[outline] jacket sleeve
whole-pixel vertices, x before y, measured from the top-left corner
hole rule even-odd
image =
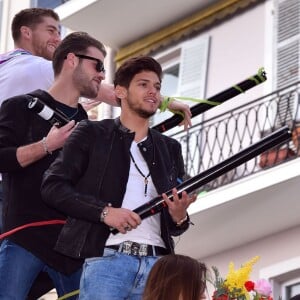
[[[16,152],[18,147],[23,146],[24,140],[28,133],[28,113],[26,109],[26,99],[19,99],[18,101],[14,98],[10,98],[2,103],[0,110],[0,172],[3,173],[8,172],[12,172],[22,168],[18,161],[16,156]]]
[[[80,193],[75,189],[88,167],[89,152],[92,147],[93,136],[93,129],[91,129],[87,121],[82,121],[77,126],[67,140],[60,154],[45,173],[41,187],[41,192],[43,200],[50,206],[69,216],[77,219],[81,219],[86,221],[99,223],[101,212],[106,204],[99,201],[94,195]]]

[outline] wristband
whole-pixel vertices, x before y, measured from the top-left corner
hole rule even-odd
[[[168,97],[164,96],[166,97],[163,97],[163,102],[162,100],[161,104],[159,108],[161,112],[165,112],[168,107],[169,103],[170,103],[176,99]]]
[[[49,151],[46,141],[46,137],[43,137],[42,142],[43,147],[46,154],[51,155],[52,155],[52,151]]]
[[[176,226],[180,226],[185,222],[188,220],[188,215],[185,216],[185,217],[176,223]]]
[[[109,207],[111,207],[111,203],[108,203],[108,206],[105,206],[102,211],[100,215],[100,222],[103,223],[104,223],[105,216],[106,218],[109,212]]]

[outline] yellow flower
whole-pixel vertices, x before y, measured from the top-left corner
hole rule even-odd
[[[243,296],[247,297],[248,294],[246,288],[245,290],[244,283],[249,280],[250,280],[250,273],[252,272],[252,268],[255,263],[259,260],[259,256],[255,256],[250,260],[244,263],[239,269],[235,270],[234,268],[234,264],[232,261],[229,265],[229,271],[227,275],[224,283],[228,290],[231,297],[232,298],[237,298]]]

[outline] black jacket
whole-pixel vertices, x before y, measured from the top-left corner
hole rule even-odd
[[[23,95],[8,99],[1,105],[0,114],[0,171],[3,175],[4,208],[3,209],[4,231],[9,231],[17,227],[34,222],[52,220],[54,219],[63,220],[67,219],[65,215],[46,205],[41,198],[40,189],[43,173],[55,159],[59,151],[54,151],[52,155],[48,155],[24,168],[18,163],[16,156],[16,151],[18,147],[39,141],[49,132],[51,125],[35,113],[28,109],[28,98]],[[24,229],[8,237],[11,240],[32,253],[51,267],[62,272],[73,271],[79,268],[82,264],[82,260],[75,260],[60,254],[53,250],[55,244],[62,225],[48,225],[50,226],[33,227]],[[38,97],[48,105],[54,109],[58,107],[68,109],[63,104],[56,101],[45,91],[38,90],[30,94]],[[77,122],[88,117],[80,103],[78,112],[74,118]]]
[[[100,221],[100,215],[104,206],[110,202],[113,207],[121,207],[129,175],[130,161],[129,149],[134,138],[134,134],[120,124],[119,119],[94,122],[86,120],[81,122],[68,139],[61,153],[45,174],[42,186],[42,194],[45,202],[50,205],[70,216],[60,235],[55,249],[64,254],[75,258],[101,256],[107,239],[110,233],[109,227]],[[142,154],[149,168],[153,182],[159,194],[167,191],[177,185],[177,178],[181,178],[184,174],[184,168],[180,145],[177,141],[150,129],[147,140],[138,144]],[[188,221],[179,228],[172,220],[166,208],[161,215],[161,234],[169,252],[173,252],[174,245],[171,236],[181,235],[188,227]]]

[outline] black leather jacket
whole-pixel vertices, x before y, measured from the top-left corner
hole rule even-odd
[[[62,230],[57,242],[55,249],[61,253],[74,258],[83,258],[101,256],[110,231],[108,226],[100,222],[99,218],[103,208],[110,202],[113,207],[121,207],[129,175],[130,161],[129,150],[135,135],[120,124],[119,119],[96,122],[85,120],[80,123],[68,139],[61,153],[45,174],[41,190],[44,201],[49,205],[70,216]],[[139,143],[139,148],[147,163],[155,186],[159,194],[167,191],[177,185],[177,178],[181,178],[184,174],[184,168],[180,145],[177,141],[159,133],[154,130],[149,129],[148,139],[143,142]],[[175,236],[183,233],[189,227],[189,222],[185,222],[182,226],[178,227],[172,220],[166,208],[161,214],[161,235],[170,253],[174,252],[174,245],[171,235]]]

